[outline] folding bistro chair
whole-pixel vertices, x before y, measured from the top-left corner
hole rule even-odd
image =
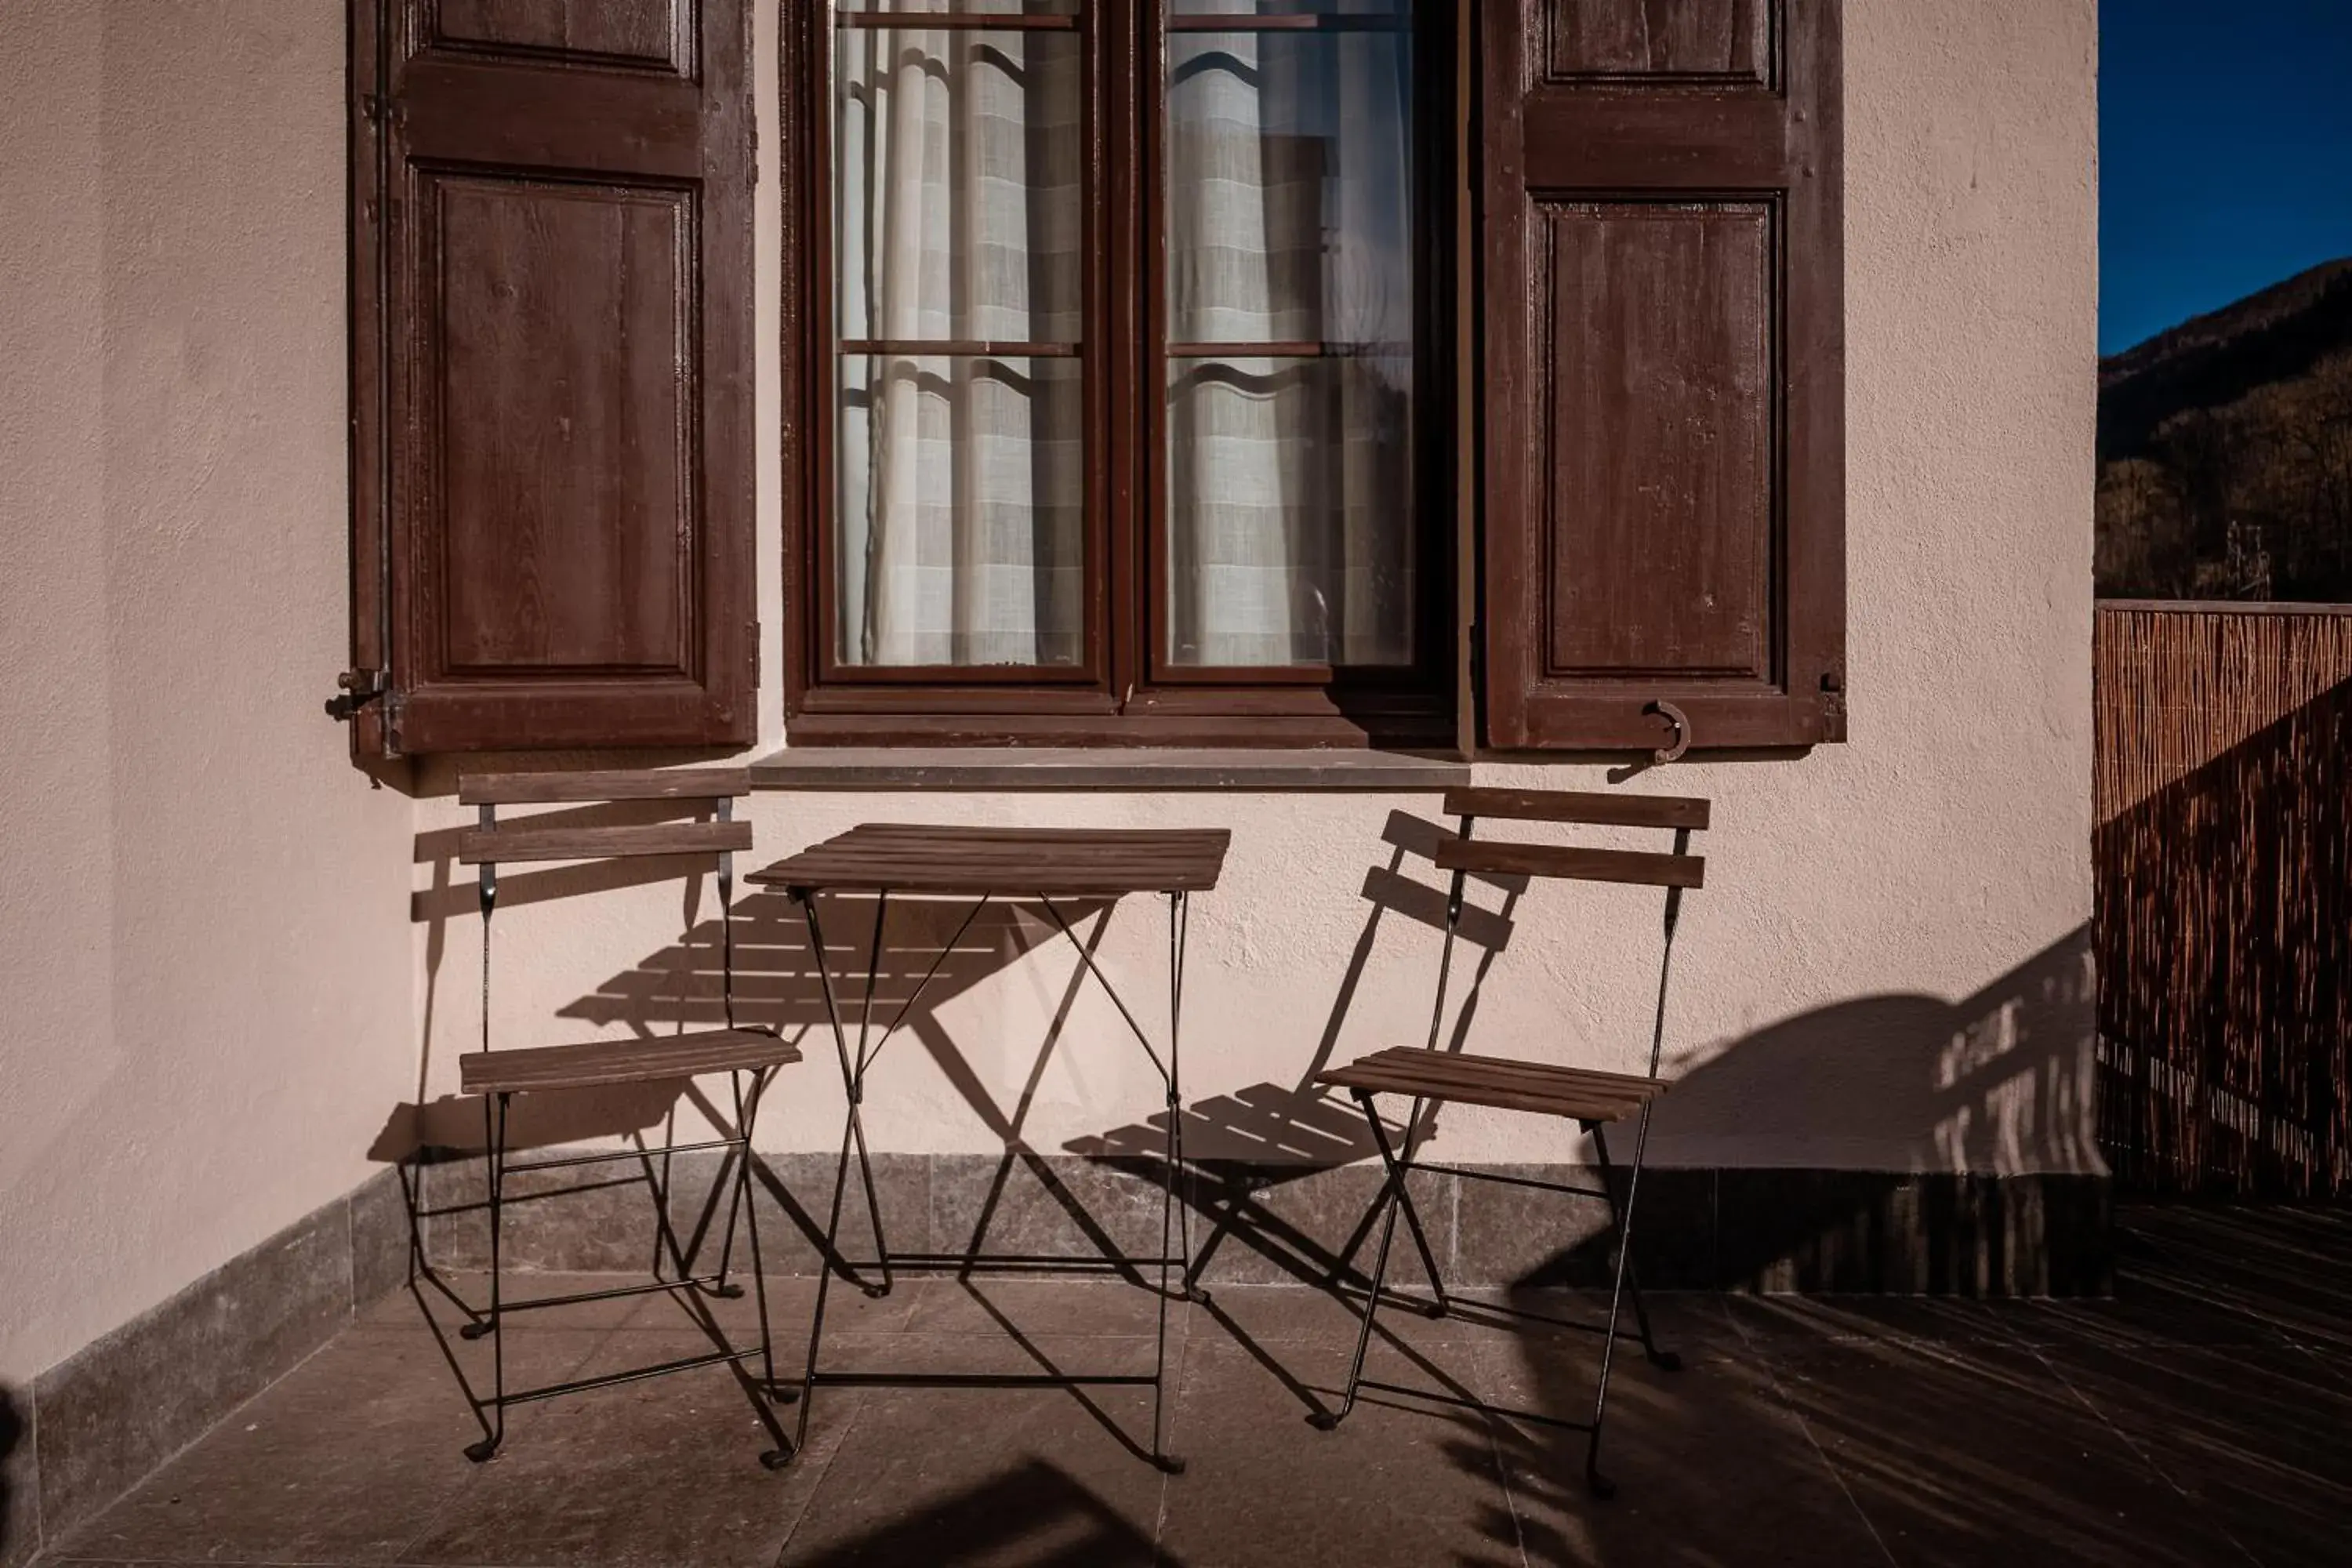
[[[1372,1212],[1382,1215],[1373,1273],[1341,1408],[1315,1423],[1330,1430],[1352,1411],[1361,1388],[1370,1387],[1546,1425],[1589,1431],[1586,1481],[1596,1497],[1613,1497],[1615,1486],[1599,1472],[1598,1458],[1621,1304],[1631,1294],[1642,1342],[1650,1360],[1664,1370],[1679,1370],[1680,1359],[1656,1346],[1631,1260],[1631,1226],[1654,1101],[1669,1086],[1658,1077],[1671,951],[1683,893],[1703,884],[1704,859],[1688,853],[1690,834],[1708,826],[1709,803],[1697,798],[1462,788],[1447,792],[1444,810],[1460,817],[1459,832],[1439,846],[1434,863],[1452,873],[1434,1011],[1428,1045],[1384,1049],[1318,1076],[1317,1083],[1350,1091],[1367,1118],[1388,1175]],[[1433,1287],[1434,1317],[1451,1307],[1406,1178],[1415,1168],[1606,1200],[1617,1258],[1591,1419],[1581,1423],[1362,1377],[1399,1214],[1402,1215]],[[1638,1076],[1439,1049],[1454,939],[1463,913],[1466,879],[1473,872],[1655,886],[1664,889],[1664,939],[1648,1074]],[[1594,1140],[1601,1185],[1587,1188],[1414,1160],[1427,1110],[1449,1101],[1572,1120]],[[1475,820],[1482,817],[1669,830],[1675,834],[1672,854],[1473,840]],[[1633,1162],[1620,1190],[1604,1129],[1632,1115],[1637,1118]],[[1374,1102],[1383,1093],[1412,1097],[1399,1154]]]
[[[461,1338],[492,1342],[492,1393],[479,1398],[452,1355],[449,1360],[485,1436],[464,1450],[476,1462],[489,1459],[504,1438],[504,1411],[511,1405],[714,1363],[725,1363],[744,1387],[776,1445],[760,1457],[772,1469],[788,1462],[792,1451],[766,1401],[794,1396],[777,1388],[750,1176],[751,1141],[759,1103],[772,1068],[799,1060],[800,1052],[769,1026],[738,1026],[733,1014],[732,853],[752,847],[751,826],[732,818],[732,801],[749,792],[748,769],[473,775],[460,779],[459,800],[479,808],[479,826],[460,837],[459,859],[478,867],[482,928],[482,1049],[459,1058],[461,1090],[484,1099],[488,1204],[488,1209],[490,1272],[488,1307],[478,1310],[430,1267],[416,1222],[424,1213],[411,1191],[412,1268],[465,1315]],[[685,1034],[493,1051],[490,1039],[491,923],[500,863],[717,854],[724,1027]],[[507,1183],[519,1174],[633,1160],[654,1202],[650,1281],[614,1288],[514,1300],[504,1294],[500,1251]],[[513,1312],[667,1291],[681,1300],[719,1348],[711,1353],[511,1392],[504,1378],[503,1328]],[[724,1072],[732,1089],[733,1127],[729,1136],[677,1143],[674,1117],[658,1149],[639,1139],[629,1149],[515,1162],[507,1155],[510,1103],[515,1094],[680,1080]],[[709,1203],[713,1212],[725,1191],[728,1211],[715,1270],[697,1275],[670,1215],[672,1157],[679,1152],[726,1150]],[[544,817],[500,824],[496,810],[501,805],[649,801],[706,810],[708,820],[624,826],[548,826]],[[758,1346],[736,1349],[700,1298],[740,1299],[744,1288],[729,1279],[737,1215],[745,1224],[761,1324]],[[530,1196],[538,1198],[612,1185],[598,1182]],[[763,1376],[754,1383],[741,1364],[757,1356]]]

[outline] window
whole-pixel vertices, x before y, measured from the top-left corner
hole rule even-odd
[[[818,370],[798,552],[804,591],[798,730],[868,737],[1451,740],[1454,667],[1445,449],[1448,224],[1450,128],[1433,87],[1451,88],[1450,34],[1433,34],[1411,0],[846,0],[818,43],[804,298],[814,302],[805,338]]]
[[[346,709],[361,756],[536,747],[740,747],[758,730],[756,573],[781,548],[785,721],[793,743],[1473,744],[1503,752],[1791,748],[1844,738],[1841,5],[1835,0],[570,0],[561,8],[360,0],[352,6],[352,653]],[[777,534],[759,531],[751,21],[767,5],[779,28]]]

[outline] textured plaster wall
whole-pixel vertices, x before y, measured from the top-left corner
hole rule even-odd
[[[1706,792],[1718,802],[1707,889],[1690,901],[1679,942],[1666,1049],[1680,1084],[1663,1116],[1659,1156],[1672,1163],[1997,1172],[2095,1170],[2091,1128],[2089,628],[2095,339],[2095,33],[2094,0],[1857,0],[1848,8],[1851,743],[1792,761],[1683,765],[1633,786]],[[1390,866],[1391,813],[1435,816],[1433,797],[764,795],[751,805],[762,860],[865,818],[1230,826],[1235,837],[1223,887],[1198,902],[1185,1014],[1184,1093],[1213,1152],[1273,1152],[1239,1131],[1238,1100],[1281,1108],[1317,1058],[1423,1038],[1438,943],[1430,927],[1367,901],[1367,873]],[[1044,1152],[1090,1148],[1160,1109],[1157,1080],[1047,926],[992,923],[941,982],[942,1001],[880,1059],[865,1114],[877,1146],[899,1151],[990,1151],[1009,1123]],[[1635,1069],[1643,1060],[1656,954],[1657,896],[1627,889],[1542,888],[1522,902],[1471,1026],[1471,1046]],[[678,1002],[687,889],[677,882],[588,904],[510,905],[502,883],[499,1039],[521,1044],[594,1027],[672,1029],[709,1013]],[[426,1080],[444,1091],[479,1024],[473,999],[479,936],[462,896],[420,901]],[[809,1063],[784,1074],[761,1141],[774,1148],[827,1148],[838,1137],[843,1097],[829,1043],[813,1036]],[[1164,916],[1140,899],[1121,909],[1102,952],[1148,1019],[1164,1018]],[[1461,1110],[1442,1123],[1442,1152],[1470,1160],[1562,1158],[1556,1129]],[[816,1010],[790,924],[756,925],[752,990],[796,1026]],[[1481,765],[1482,781],[1606,788],[1597,766]],[[773,453],[765,470],[764,624],[779,625]],[[457,825],[452,804],[425,798],[420,826]],[[832,939],[862,943],[864,925],[845,912]],[[1426,862],[1406,858],[1398,874],[1435,885]],[[761,253],[774,255],[772,187]],[[772,635],[767,690],[781,682]]]
[[[424,799],[369,790],[317,708],[345,653],[342,7],[331,0],[223,0],[207,7],[34,0],[0,13],[0,931],[10,981],[0,1023],[0,1378],[23,1379],[368,1174],[367,1151],[406,1100],[446,1095],[475,1036],[478,926],[446,851],[448,768],[423,769]],[[2013,1172],[2089,1169],[2090,466],[2094,391],[2094,0],[1855,0],[1848,8],[1851,743],[1799,761],[1697,764],[1636,783],[1715,795],[1709,889],[1690,902],[1678,948],[1661,1157],[1677,1163]],[[1434,876],[1382,837],[1433,798],[762,795],[750,807],[765,858],[867,817],[1232,826],[1226,884],[1197,906],[1185,1013],[1185,1091],[1209,1153],[1271,1152],[1238,1131],[1240,1102],[1281,1110],[1315,1060],[1423,1037],[1437,943],[1430,927],[1364,894]],[[1159,1087],[1113,1015],[1034,920],[985,922],[876,1075],[867,1126],[884,1150],[991,1151],[1008,1129],[1044,1152],[1098,1147],[1160,1110]],[[517,871],[501,899],[499,1039],[509,1044],[700,1021],[671,931],[713,896],[677,880],[577,900],[578,876]],[[1626,889],[1549,889],[1520,901],[1469,1031],[1473,1047],[1637,1066],[1654,973],[1655,903]],[[826,1051],[782,1079],[761,1142],[775,1149],[830,1147],[842,1091]],[[1164,915],[1139,900],[1121,910],[1100,951],[1147,1021],[1163,1017]],[[757,994],[796,1027],[814,1009],[789,926],[762,918],[747,928]],[[1443,1122],[1441,1152],[1475,1160],[1560,1157],[1556,1131],[1462,1110]],[[767,692],[780,689],[776,457],[762,470]],[[1493,765],[1482,779],[1593,788],[1598,767]],[[773,426],[772,269],[759,338]],[[763,195],[763,256],[776,244],[772,184]]]
[[[394,792],[370,792],[319,706],[346,655],[341,16],[339,0],[217,0],[205,5],[15,0],[0,11],[0,1382],[21,1382],[366,1177],[368,1137],[414,1061],[409,952],[399,899],[410,854],[412,805]]]

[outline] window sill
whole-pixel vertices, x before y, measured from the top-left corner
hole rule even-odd
[[[1469,763],[1439,756],[1343,748],[1291,751],[1065,748],[872,748],[814,746],[778,751],[751,764],[754,790],[876,792],[920,790],[1318,793],[1396,794],[1430,792],[1471,783]]]

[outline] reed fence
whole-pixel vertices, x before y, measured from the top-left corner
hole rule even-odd
[[[2120,1182],[2138,1191],[2299,1198],[2352,1192],[2352,1077],[2347,1042],[2352,1039],[2352,606],[2104,602],[2095,617],[2096,919],[2103,1148]]]

